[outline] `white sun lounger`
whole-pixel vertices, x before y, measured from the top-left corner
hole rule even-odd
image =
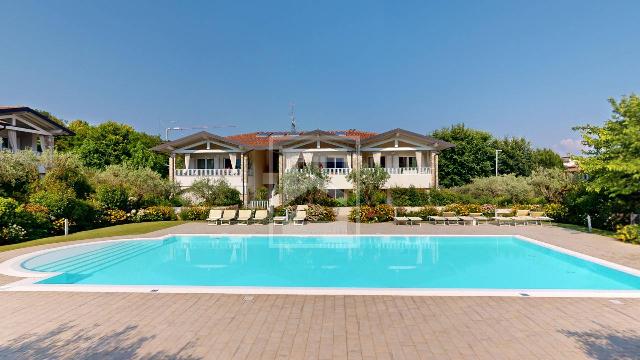
[[[479,225],[483,220],[487,225],[490,219],[487,217],[486,217],[481,213],[471,213],[468,215],[472,217],[476,220],[476,224]]]
[[[469,224],[472,225],[476,225],[477,223],[476,219],[474,217],[470,216],[461,216],[459,217],[463,225]]]
[[[243,224],[248,225],[252,217],[252,210],[239,210],[237,220],[238,224],[245,223]]]
[[[264,222],[268,217],[268,211],[266,210],[256,210],[253,219],[253,224],[263,224]]]
[[[225,210],[224,210],[222,218],[221,217],[220,222],[223,226],[225,222],[226,221],[228,225],[231,225],[231,223],[236,217],[236,210],[234,209],[227,209]]]
[[[409,219],[408,217],[400,216],[394,216],[393,219],[395,225],[400,225],[401,223],[408,224],[410,220]]]
[[[447,225],[451,225],[451,221],[452,222],[456,225],[458,225],[460,220],[461,219],[457,216],[456,216],[454,212],[443,212],[443,217],[445,218],[446,222]]]
[[[221,220],[222,216],[222,210],[213,209],[211,210],[210,210],[208,218],[206,220],[208,223],[208,225],[217,225],[220,220]]]
[[[442,216],[429,216],[428,219],[433,221],[435,226],[436,224],[437,226],[438,221],[441,221],[444,226],[446,223],[446,218]]]
[[[423,220],[421,217],[415,217],[409,216],[411,217],[408,217],[410,226],[411,225],[418,224],[420,227]]]
[[[517,210],[515,215],[516,216],[512,217],[514,225],[515,226],[519,223],[524,224],[522,225],[527,225],[529,221],[533,221],[533,217],[529,216],[530,211],[528,210]]]
[[[307,217],[306,212],[305,210],[301,210],[297,211],[295,216],[292,220],[294,225],[304,225],[304,223]]]
[[[536,222],[540,225],[542,225],[542,222],[546,221],[549,222],[553,221],[553,219],[549,217],[544,215],[544,212],[531,212],[530,215],[532,219],[532,220],[535,224]]]

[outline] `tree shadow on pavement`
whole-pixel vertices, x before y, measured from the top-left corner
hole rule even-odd
[[[588,356],[595,359],[640,359],[640,333],[633,330],[618,330],[606,327],[601,330],[593,331],[572,331],[564,330],[560,332],[568,337],[572,338],[578,342],[582,350]]]
[[[83,360],[94,359],[130,359],[134,358],[160,360],[170,359],[187,360],[200,359],[189,355],[183,356],[179,354],[190,348],[191,344],[185,346],[176,353],[161,351],[142,354],[138,353],[144,344],[156,337],[154,336],[135,336],[133,333],[137,326],[128,326],[107,335],[99,335],[94,332],[99,326],[87,329],[77,329],[73,325],[63,324],[47,332],[26,334],[0,345],[0,359],[79,359]]]

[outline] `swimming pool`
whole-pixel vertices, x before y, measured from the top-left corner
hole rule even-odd
[[[518,236],[283,236],[172,235],[162,239],[107,242],[68,247],[43,253],[20,262],[23,269],[36,272],[56,273],[36,282],[47,285],[117,285],[298,288],[379,289],[534,289],[557,290],[640,290],[640,276],[591,261]]]

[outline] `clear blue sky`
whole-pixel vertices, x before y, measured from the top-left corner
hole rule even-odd
[[[47,110],[67,120],[79,118],[95,123],[110,119],[128,123],[139,129],[159,135],[166,126],[236,124],[238,128],[211,129],[219,133],[288,128],[288,103],[294,101],[300,129],[331,129],[358,128],[379,131],[400,127],[424,133],[459,122],[500,135],[526,136],[537,146],[555,146],[577,136],[570,127],[587,122],[600,123],[609,116],[608,98],[640,91],[640,0],[486,1],[265,1],[252,3],[241,1],[0,1],[2,20],[0,24],[0,104],[22,104]]]

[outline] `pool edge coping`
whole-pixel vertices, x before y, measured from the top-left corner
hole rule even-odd
[[[44,249],[16,256],[0,263],[0,274],[16,277],[20,277],[24,279],[0,286],[0,291],[36,291],[131,293],[193,293],[297,295],[342,295],[433,296],[487,296],[510,297],[582,297],[605,298],[640,298],[640,290],[586,290],[542,289],[484,289],[464,288],[460,289],[416,288],[338,288],[223,286],[123,285],[59,284],[37,284],[35,282],[61,274],[57,272],[40,272],[27,269],[21,266],[24,261],[53,251],[89,245],[144,240],[163,240],[175,236],[246,237],[250,236],[263,237],[271,237],[275,234],[167,234],[160,236],[128,238],[122,239],[99,240]],[[311,234],[320,237],[344,237],[363,236],[386,237],[393,236],[428,237],[514,237],[555,251],[632,275],[640,277],[640,270],[521,235],[496,235],[422,234]],[[278,234],[278,236],[306,237],[311,235],[299,234]]]

